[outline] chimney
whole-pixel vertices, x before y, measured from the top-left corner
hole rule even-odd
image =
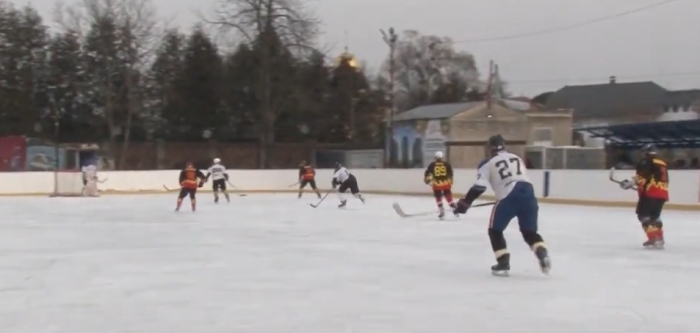
[[[615,84],[616,82],[616,76],[610,76],[609,81],[610,84]]]

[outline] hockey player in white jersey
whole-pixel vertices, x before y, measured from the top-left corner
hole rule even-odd
[[[493,208],[490,219],[488,232],[490,240],[497,262],[491,269],[494,275],[507,275],[510,268],[510,256],[503,233],[512,219],[517,217],[519,226],[524,240],[533,251],[539,262],[542,272],[546,274],[550,271],[551,263],[548,252],[542,237],[538,232],[538,204],[532,184],[527,177],[525,165],[521,158],[505,150],[505,141],[501,135],[496,135],[489,138],[490,157],[486,159],[479,164],[476,181],[464,198],[459,200],[455,214],[465,214],[471,205],[489,186],[494,190],[497,200]]]
[[[98,181],[97,172],[97,167],[91,164],[91,165],[82,166],[82,170],[83,189],[82,191],[84,196],[90,196],[95,197],[99,196],[97,186]]]
[[[352,195],[356,198],[360,200],[364,203],[364,199],[361,194],[358,186],[357,179],[344,167],[339,163],[336,164],[335,172],[333,177],[332,184],[334,190],[338,186],[338,193],[341,204],[340,202],[339,208],[345,207],[347,203],[347,199],[345,197],[345,192],[349,189]]]
[[[221,160],[219,158],[215,158],[213,161],[214,164],[209,168],[205,177],[205,182],[209,181],[209,177],[211,177],[213,181],[212,189],[214,194],[215,202],[216,204],[219,200],[219,190],[222,192],[228,202],[230,202],[230,197],[226,190],[226,186],[229,176],[226,171],[226,167],[221,164]]]

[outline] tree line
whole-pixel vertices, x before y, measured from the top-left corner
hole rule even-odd
[[[380,147],[383,140],[383,120],[393,106],[400,112],[424,104],[480,99],[484,87],[471,54],[456,51],[448,38],[422,35],[415,31],[404,31],[394,46],[394,62],[386,61],[374,76],[358,65],[358,59],[348,54],[338,57],[329,56],[317,43],[319,21],[300,4],[284,0],[225,0],[210,13],[202,15],[202,22],[187,32],[166,28],[149,0],[82,0],[67,7],[56,7],[53,30],[32,6],[19,8],[0,0],[0,136],[23,135],[47,138],[61,142],[105,142],[128,149],[129,142],[160,140],[173,141],[255,141],[264,144],[313,140],[324,143],[356,142]],[[222,35],[233,48],[220,48]]]

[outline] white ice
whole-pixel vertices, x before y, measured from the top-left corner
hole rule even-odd
[[[397,200],[408,211],[432,210],[434,204],[429,197],[389,197],[368,195],[367,205],[351,199],[348,209],[340,210],[333,195],[316,210],[307,204],[316,201],[310,194],[299,200],[292,194],[235,196],[230,204],[213,204],[211,194],[200,194],[199,211],[173,213],[174,199],[171,195],[137,196],[107,196],[100,198],[0,198],[0,332],[5,333],[99,333],[122,332],[167,333],[387,333],[642,332],[700,332],[700,224],[697,213],[665,211],[667,246],[665,251],[642,250],[643,234],[630,209],[545,205],[541,207],[541,231],[550,247],[554,265],[550,277],[540,274],[534,257],[521,240],[515,222],[506,232],[513,258],[510,278],[493,277],[488,269],[494,262],[486,232],[490,207],[475,208],[466,216],[439,221],[431,216],[401,220],[390,207]]]

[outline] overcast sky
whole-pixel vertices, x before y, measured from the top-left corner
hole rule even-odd
[[[651,9],[566,30],[559,28],[625,12],[664,1],[660,0],[306,0],[309,7],[323,20],[321,44],[333,46],[339,54],[345,45],[374,72],[389,52],[382,40],[378,29],[392,27],[398,30],[414,29],[424,33],[450,37],[458,41],[517,35],[546,30],[555,32],[526,37],[487,42],[466,42],[458,44],[457,48],[474,54],[482,73],[487,73],[489,59],[499,64],[501,76],[511,83],[509,90],[517,95],[522,94],[532,96],[544,91],[555,90],[565,85],[586,84],[607,82],[609,76],[616,75],[621,82],[651,80],[669,89],[700,89],[700,0],[679,0]],[[153,0],[163,17],[174,18],[173,23],[187,30],[198,20],[193,10],[207,12],[218,0]],[[13,0],[19,5],[30,3],[49,19],[56,0]]]

